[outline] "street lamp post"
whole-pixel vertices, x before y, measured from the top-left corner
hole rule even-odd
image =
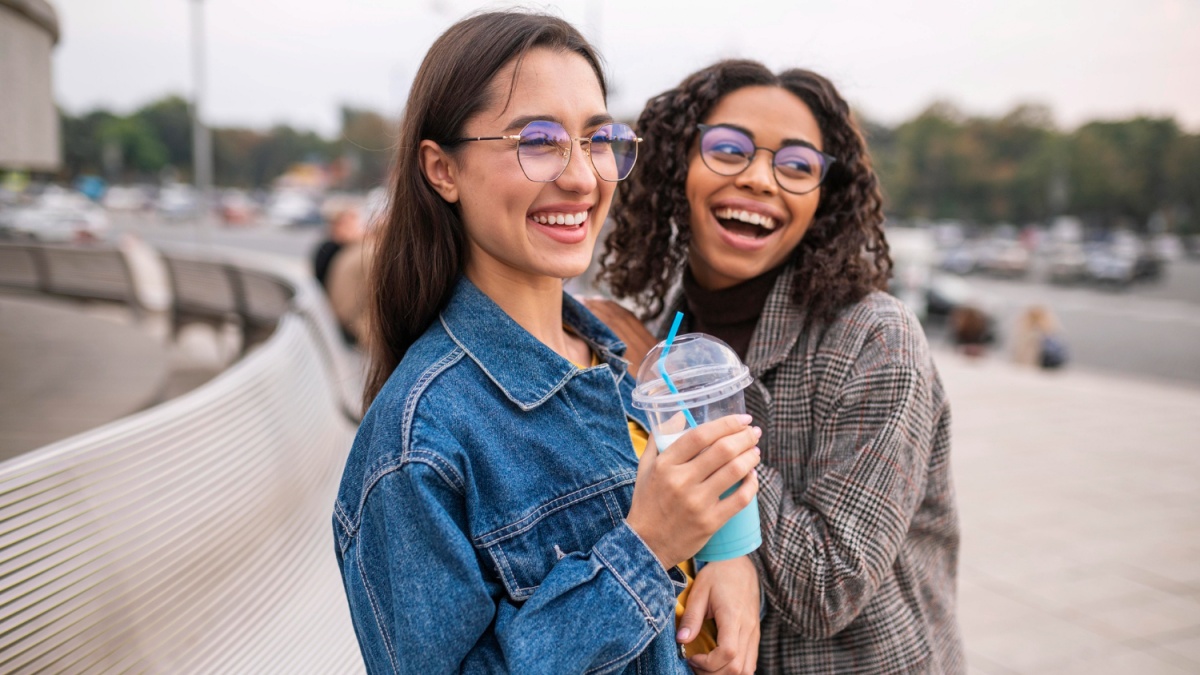
[[[191,0],[192,9],[193,91],[192,111],[193,169],[194,184],[197,194],[200,224],[207,224],[213,176],[211,136],[202,116],[202,103],[205,93],[203,0]]]

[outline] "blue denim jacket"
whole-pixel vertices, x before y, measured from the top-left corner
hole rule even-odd
[[[366,414],[346,464],[334,510],[336,553],[362,653],[370,672],[690,673],[674,642],[674,606],[685,579],[677,568],[667,572],[624,520],[631,502],[638,461],[629,438],[627,418],[646,424],[644,415],[631,407],[632,379],[619,356],[625,348],[593,315],[565,294],[563,320],[591,344],[602,364],[581,371],[534,338],[464,277],[437,322],[411,347]]]

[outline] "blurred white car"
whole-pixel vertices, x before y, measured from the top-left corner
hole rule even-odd
[[[987,273],[1008,277],[1022,277],[1028,273],[1030,265],[1030,256],[1028,250],[1017,241],[1006,239],[994,239],[987,243],[979,260],[979,268]]]
[[[118,185],[110,187],[105,193],[101,201],[102,205],[110,211],[134,212],[148,209],[152,204],[152,199],[147,189],[143,187]]]
[[[1048,278],[1053,283],[1072,283],[1086,280],[1089,276],[1088,265],[1088,258],[1082,245],[1072,242],[1058,242],[1051,245],[1047,252]]]
[[[182,184],[168,184],[163,186],[158,195],[157,206],[159,213],[164,217],[170,219],[184,219],[193,217],[198,214],[200,204],[195,190],[191,186]]]
[[[98,240],[106,234],[109,228],[109,220],[104,210],[81,194],[63,189],[48,189],[31,205],[9,209],[0,215],[0,228],[9,238],[26,239],[47,242],[73,242]]]
[[[934,235],[926,229],[893,227],[885,228],[885,233],[893,263],[892,277],[889,283],[889,292],[907,305],[922,320],[927,317],[927,293],[930,283],[931,271],[937,256]]]
[[[274,191],[269,197],[264,208],[267,224],[278,227],[285,227],[299,225],[318,225],[324,222],[321,216],[316,200],[303,191],[291,189]]]

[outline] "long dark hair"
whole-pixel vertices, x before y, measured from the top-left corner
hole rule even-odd
[[[369,279],[370,298],[368,341],[370,364],[364,391],[364,410],[369,406],[410,347],[432,323],[447,302],[465,262],[466,244],[458,207],[444,201],[425,179],[419,165],[419,144],[424,138],[440,142],[460,136],[464,123],[491,103],[493,76],[515,58],[517,66],[531,49],[542,47],[578,53],[592,65],[604,96],[607,90],[599,55],[575,28],[560,18],[535,13],[498,12],[476,14],[453,25],[431,46],[413,82],[401,123],[391,182],[388,211],[382,226]]]
[[[748,60],[725,60],[688,76],[680,85],[650,100],[639,118],[637,129],[646,140],[642,145],[639,170],[619,185],[614,214],[615,227],[605,242],[600,277],[618,297],[633,297],[647,319],[661,314],[667,293],[685,264],[691,235],[689,203],[685,192],[690,152],[698,136],[697,127],[724,96],[743,87],[760,85],[782,87],[802,100],[811,110],[821,130],[824,151],[837,158],[821,188],[821,199],[812,223],[790,258],[798,266],[795,301],[806,308],[806,322],[828,322],[841,309],[876,289],[885,289],[892,265],[882,227],[882,197],[864,139],[846,103],[829,80],[808,70],[792,69],[776,75],[760,63]]]

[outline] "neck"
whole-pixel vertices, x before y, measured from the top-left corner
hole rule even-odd
[[[570,360],[579,356],[572,352],[567,334],[563,331],[562,304],[563,281],[557,278],[528,274],[497,264],[485,265],[468,263],[464,272],[468,278],[520,326],[560,355]],[[483,256],[472,256],[472,260],[478,260]]]

